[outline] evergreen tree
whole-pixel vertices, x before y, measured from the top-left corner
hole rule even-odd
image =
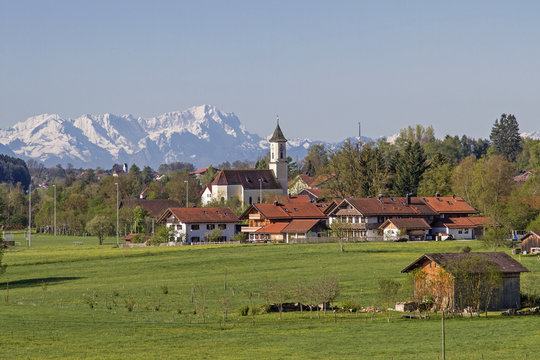
[[[395,196],[404,196],[408,193],[416,194],[423,174],[427,167],[426,162],[426,156],[422,147],[419,142],[407,142],[397,160],[395,166],[394,191]]]
[[[521,151],[521,139],[519,133],[519,125],[514,115],[510,114],[505,114],[503,113],[500,119],[496,120],[491,130],[490,139],[492,142],[496,152],[504,156],[506,160],[513,162],[516,160]]]

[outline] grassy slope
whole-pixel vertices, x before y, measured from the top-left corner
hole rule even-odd
[[[379,278],[401,279],[406,289],[406,277],[398,272],[424,252],[455,251],[458,246],[470,245],[475,250],[481,250],[477,242],[407,243],[378,243],[348,244],[345,253],[338,253],[338,244],[261,245],[131,249],[113,249],[110,244],[99,247],[94,239],[84,238],[36,236],[31,250],[17,249],[6,254],[4,259],[9,266],[0,283],[0,315],[2,325],[0,333],[0,358],[179,358],[295,358],[434,359],[440,352],[440,321],[401,320],[397,313],[389,324],[381,315],[372,323],[368,315],[339,313],[336,324],[331,314],[318,320],[314,313],[286,313],[280,323],[276,314],[256,315],[256,327],[250,326],[250,318],[237,315],[239,306],[248,304],[247,291],[255,291],[255,304],[264,304],[263,287],[268,280],[289,284],[327,274],[339,277],[342,290],[338,303],[353,298],[365,307],[373,302]],[[505,318],[494,315],[490,318],[454,319],[447,322],[447,358],[456,359],[486,358],[495,359],[534,358],[540,351],[538,317]],[[192,289],[197,283],[208,289],[208,320],[203,325],[200,313],[193,314]],[[533,258],[522,257],[522,263],[534,272],[521,277],[524,289],[539,280],[540,262]],[[228,299],[228,324],[221,325],[224,294]],[[136,306],[132,313],[123,307],[126,299],[132,299]],[[6,278],[10,281],[9,303],[4,302]],[[94,297],[97,305],[92,310],[86,301]],[[73,246],[72,241],[84,241],[84,246]],[[161,286],[168,286],[169,294],[163,294]],[[223,290],[225,277],[229,288]],[[153,309],[159,303],[159,312]]]

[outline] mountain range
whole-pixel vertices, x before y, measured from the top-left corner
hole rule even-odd
[[[87,168],[109,168],[116,163],[136,164],[141,167],[147,165],[155,169],[161,164],[179,161],[192,163],[197,167],[205,167],[211,164],[217,165],[225,161],[244,160],[254,160],[265,155],[269,149],[268,139],[271,133],[265,137],[249,132],[234,113],[226,113],[210,105],[193,106],[185,111],[170,112],[151,118],[136,117],[132,115],[117,116],[109,113],[102,115],[83,115],[74,119],[66,118],[53,114],[44,114],[31,117],[6,129],[0,129],[0,153],[25,159],[33,159],[43,162],[46,167],[71,164],[76,167]],[[351,137],[341,142],[333,143],[302,138],[288,138],[287,153],[294,159],[302,159],[311,145],[321,143],[330,148],[340,146],[346,140],[356,142],[357,138]],[[522,133],[521,136],[540,140],[540,130],[528,133]],[[369,142],[370,138],[362,137],[362,141]]]
[[[198,168],[227,161],[242,160],[256,160],[259,156],[264,156],[269,149],[268,139],[271,134],[264,138],[247,130],[234,113],[225,113],[210,105],[194,106],[184,111],[166,113],[156,117],[145,118],[128,115],[117,116],[112,114],[96,115],[86,114],[74,119],[64,118],[54,114],[44,114],[31,117],[7,129],[0,129],[0,152],[13,156],[41,161],[49,167],[59,164],[65,165],[69,163],[76,167],[109,168],[115,163],[125,163],[156,168],[161,164],[179,161],[192,163]],[[293,158],[303,158],[312,144],[321,142],[308,139],[289,139],[287,146],[288,154]],[[372,140],[363,137],[364,142]],[[323,143],[328,146],[333,144]]]

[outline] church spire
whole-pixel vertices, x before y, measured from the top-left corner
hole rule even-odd
[[[269,141],[272,142],[287,142],[287,140],[284,136],[282,131],[279,125],[279,117],[277,117],[277,124],[273,134]]]

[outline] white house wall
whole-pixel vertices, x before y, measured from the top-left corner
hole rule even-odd
[[[200,223],[194,224],[176,223],[178,224],[167,223],[166,225],[169,229],[172,225],[176,231],[175,238],[175,242],[179,242],[183,239],[187,228],[187,235],[185,239],[187,243],[191,243],[193,237],[198,237],[200,242],[206,241],[205,240],[206,235],[212,231],[212,229],[207,229],[207,225],[214,225],[216,229],[221,224],[217,223]],[[236,233],[236,223],[220,223],[225,224],[226,228],[222,230],[222,236],[226,237],[227,242],[231,240],[235,237]],[[190,225],[199,225],[199,230],[192,230]]]

